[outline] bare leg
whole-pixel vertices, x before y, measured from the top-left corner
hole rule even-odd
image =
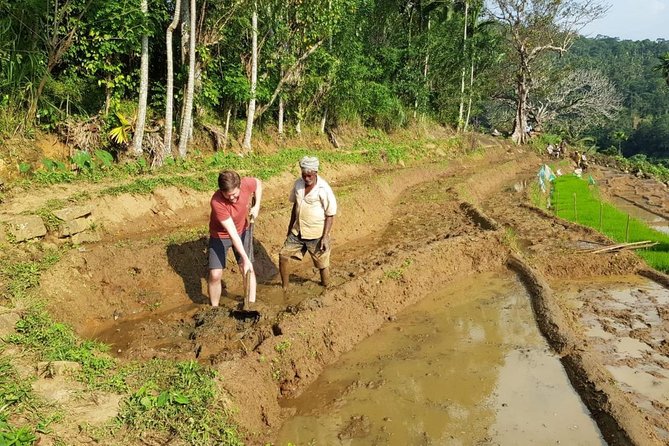
[[[208,282],[208,292],[211,304],[214,307],[218,307],[220,301],[222,289],[221,281],[222,275],[222,269],[212,269],[209,271]]]
[[[325,267],[327,268],[320,269],[321,283],[322,286],[327,287],[329,284],[329,278],[330,274],[329,271],[329,267]]]
[[[289,276],[288,265],[289,259],[285,257],[280,256],[279,259],[279,267],[283,290],[286,290],[288,286],[289,282]]]

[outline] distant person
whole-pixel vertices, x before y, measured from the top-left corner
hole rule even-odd
[[[282,284],[282,288],[286,290],[289,284],[289,273],[288,266],[290,258],[302,260],[305,253],[309,252],[315,267],[319,269],[322,286],[329,286],[329,270],[331,246],[330,241],[330,235],[337,209],[337,204],[335,196],[330,186],[323,178],[318,175],[319,167],[319,160],[315,157],[305,156],[300,160],[301,178],[297,179],[290,193],[289,199],[293,204],[286,240],[279,254],[279,267]]]
[[[583,153],[580,155],[580,159],[579,166],[583,171],[586,171],[587,170],[589,166],[587,158],[585,153]]]
[[[549,156],[551,156],[551,157],[555,155],[556,148],[555,147],[552,143],[549,143],[546,148],[546,150]]]
[[[218,179],[218,190],[213,195],[210,202],[211,208],[209,227],[210,236],[208,245],[209,261],[208,292],[212,307],[219,306],[222,289],[221,281],[223,268],[225,268],[227,251],[232,247],[244,284],[246,284],[245,278],[246,272],[250,273],[249,302],[255,302],[256,286],[256,279],[253,267],[253,248],[251,240],[247,235],[248,222],[247,217],[252,216],[253,220],[258,216],[262,195],[262,184],[259,179],[248,177],[241,178],[236,171],[227,170],[220,173]],[[255,204],[251,205],[253,196],[255,196]]]
[[[556,146],[555,147],[553,155],[558,159],[564,156],[564,149],[563,142],[561,142]]]

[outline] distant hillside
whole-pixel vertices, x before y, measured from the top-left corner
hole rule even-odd
[[[566,57],[566,63],[578,67],[596,68],[605,74],[616,86],[619,92],[624,98],[624,109],[619,118],[606,127],[593,130],[599,147],[603,149],[620,147],[625,155],[629,156],[640,153],[654,158],[669,159],[669,87],[654,68],[659,65],[659,56],[669,52],[669,40],[659,39],[655,41],[646,40],[640,41],[622,40],[604,36],[594,38],[580,38]]]

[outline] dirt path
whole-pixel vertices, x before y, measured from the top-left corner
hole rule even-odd
[[[285,197],[294,176],[286,174],[267,183],[263,209],[255,230],[260,309],[259,319],[232,317],[230,312],[241,300],[241,285],[234,265],[225,272],[226,294],[220,310],[208,307],[204,288],[207,205],[209,195],[175,189],[160,190],[147,197],[120,196],[96,205],[94,213],[107,231],[103,241],[73,250],[43,277],[41,291],[56,318],[71,323],[81,335],[106,341],[118,358],[151,358],[198,359],[220,371],[221,384],[251,445],[269,442],[291,411],[281,408],[276,399],[300,394],[327,367],[403,309],[456,278],[501,268],[513,255],[533,297],[538,321],[553,348],[566,358],[563,363],[610,444],[661,444],[666,438],[667,405],[658,397],[641,393],[613,378],[609,359],[620,351],[603,348],[589,336],[591,317],[603,322],[617,314],[597,304],[598,299],[590,292],[567,292],[568,284],[597,278],[635,274],[644,265],[631,253],[596,255],[579,253],[581,240],[608,242],[594,231],[562,221],[529,205],[526,185],[533,180],[541,159],[518,149],[492,144],[484,151],[453,160],[400,168],[345,167],[327,176],[341,202],[334,233],[333,286],[324,291],[317,283],[317,275],[306,261],[293,265],[292,285],[287,294],[282,293],[276,279],[277,252],[284,238],[289,213]],[[648,300],[648,312],[659,314],[649,332],[632,328],[623,334],[642,340],[654,353],[654,373],[658,380],[668,372],[666,344],[669,328],[663,297]],[[642,360],[625,362],[631,369],[640,369],[648,365]],[[624,333],[609,323],[612,337]],[[655,411],[641,413],[644,404]]]

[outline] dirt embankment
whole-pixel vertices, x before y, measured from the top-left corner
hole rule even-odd
[[[335,222],[332,287],[324,291],[317,283],[317,274],[307,261],[292,264],[291,288],[284,295],[275,276],[278,250],[284,239],[290,210],[285,197],[295,176],[287,174],[266,183],[263,208],[255,230],[256,268],[260,277],[258,318],[235,317],[231,311],[240,303],[241,284],[233,264],[225,273],[226,293],[221,310],[208,307],[205,289],[205,231],[209,195],[171,189],[158,191],[148,197],[120,196],[97,204],[94,212],[100,219],[107,234],[101,242],[72,251],[43,277],[41,290],[56,317],[73,325],[83,335],[107,341],[120,358],[154,358],[199,359],[220,371],[220,384],[251,444],[266,444],[291,412],[279,406],[279,398],[298,395],[327,366],[404,309],[455,278],[499,268],[514,251],[547,287],[555,281],[634,273],[642,264],[633,254],[585,255],[579,252],[579,240],[608,241],[589,229],[567,223],[529,205],[526,187],[541,161],[532,154],[490,142],[484,153],[453,160],[404,168],[348,167],[324,172],[339,198],[340,210]],[[643,443],[637,439],[654,439],[653,420],[643,417],[627,395],[610,386],[610,376],[596,359],[587,360],[571,371],[573,382],[590,382],[597,395],[590,406],[603,414],[598,424],[612,444]],[[536,311],[540,324],[550,322],[546,337],[555,336],[554,349],[567,355],[576,349],[591,359],[577,312],[566,301],[552,296],[546,312]],[[631,425],[622,423],[620,417],[631,419]]]

